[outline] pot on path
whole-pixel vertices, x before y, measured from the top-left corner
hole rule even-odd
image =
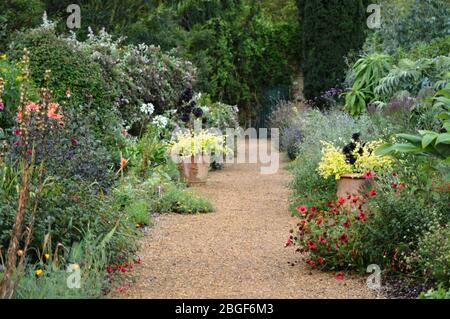
[[[359,174],[345,174],[340,177],[337,183],[337,197],[346,197],[350,195],[353,196],[362,196],[366,190],[370,185],[370,181],[366,179]]]
[[[207,179],[210,166],[210,156],[197,155],[195,156],[189,156],[182,158],[178,165],[178,168],[181,176],[190,186],[194,185],[205,184]]]

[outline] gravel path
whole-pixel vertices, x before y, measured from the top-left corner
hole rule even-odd
[[[334,274],[310,270],[306,268],[292,248],[284,248],[290,229],[296,222],[287,211],[289,191],[285,186],[289,181],[289,173],[282,169],[272,175],[261,175],[259,164],[229,164],[223,171],[211,172],[207,185],[196,188],[213,201],[216,209],[214,213],[199,215],[164,215],[159,217],[149,235],[143,239],[140,255],[143,261],[137,282],[126,295],[130,298],[374,298],[372,292],[366,287],[364,278],[347,276],[344,281],[339,281],[334,278]],[[253,148],[257,147],[254,139],[249,145]]]

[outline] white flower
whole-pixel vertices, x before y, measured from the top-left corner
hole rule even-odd
[[[153,124],[157,126],[157,127],[163,129],[161,128],[166,128],[167,124],[168,126],[169,119],[166,117],[161,115],[157,115],[153,120]]]
[[[140,110],[143,114],[149,115],[153,114],[154,110],[154,105],[151,103],[149,103],[145,104],[145,103],[141,105]]]

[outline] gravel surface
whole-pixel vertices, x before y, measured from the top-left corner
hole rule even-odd
[[[287,210],[289,191],[286,186],[289,181],[289,173],[281,168],[275,175],[260,175],[260,164],[226,164],[225,170],[211,172],[207,185],[195,188],[214,202],[216,211],[210,214],[198,215],[163,215],[157,218],[155,226],[143,240],[140,255],[143,261],[136,284],[127,292],[126,297],[131,298],[375,298],[374,294],[365,286],[365,278],[348,276],[342,281],[335,280],[334,274],[310,270],[300,261],[300,255],[284,245],[295,222]],[[253,139],[249,146],[254,149],[258,143]]]

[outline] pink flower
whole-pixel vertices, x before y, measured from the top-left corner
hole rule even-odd
[[[308,211],[308,207],[303,205],[301,205],[296,208],[296,209],[300,214],[305,215],[306,215]]]
[[[343,233],[338,239],[344,243],[347,243],[348,241],[348,237],[346,233]]]
[[[4,110],[4,103],[0,101],[0,111]]]
[[[337,202],[337,205],[340,206],[344,204],[345,204],[346,200],[346,198],[344,197],[340,197]]]
[[[360,211],[359,214],[358,219],[362,221],[365,221],[366,220],[366,216],[364,212],[362,211]]]
[[[78,141],[73,137],[72,136],[70,140],[72,145],[74,146],[78,145]]]
[[[286,241],[285,247],[288,247],[292,245],[293,244],[293,240],[291,235],[290,237],[287,242]]]
[[[309,240],[307,243],[309,249],[311,250],[315,250],[317,246],[316,245],[313,241]]]
[[[310,208],[311,213],[316,213],[317,211],[317,207],[313,206],[312,208],[311,206],[311,210]]]
[[[38,111],[40,108],[40,106],[39,105],[35,103],[30,101],[26,106],[27,111],[32,112]]]
[[[21,135],[21,131],[20,128],[15,128],[14,133],[15,136],[20,136]]]
[[[48,107],[48,108],[47,116],[52,119],[60,121],[63,117],[63,115],[57,113],[59,108],[59,104],[55,103],[50,103]]]
[[[323,244],[326,244],[327,242],[327,241],[323,236],[319,236],[318,241]]]
[[[337,274],[336,272],[335,279],[341,281],[345,279],[345,276],[343,272],[338,272]]]
[[[320,265],[324,265],[325,263],[325,259],[323,257],[319,257],[318,260],[317,260]]]
[[[364,172],[363,177],[367,180],[369,180],[373,178],[374,177],[376,177],[376,174],[373,172],[369,171],[365,173]]]

